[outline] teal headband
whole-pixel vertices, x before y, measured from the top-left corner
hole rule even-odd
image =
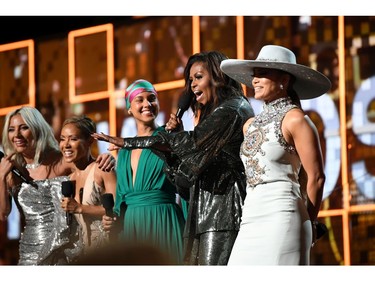
[[[156,96],[157,94],[157,93],[154,87],[151,83],[146,80],[142,79],[138,79],[140,80],[137,80],[130,85],[128,87],[125,92],[125,94],[126,108],[129,109],[130,108],[130,104],[134,97],[143,92],[153,92]]]

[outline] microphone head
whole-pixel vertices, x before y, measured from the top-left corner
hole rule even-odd
[[[103,206],[106,210],[111,210],[114,206],[114,201],[113,194],[111,193],[104,193],[101,197],[102,202]]]
[[[63,181],[62,184],[62,193],[64,197],[72,197],[74,194],[75,190],[74,183],[71,181]]]
[[[179,108],[183,111],[189,110],[188,109],[191,103],[194,96],[193,94],[189,92],[190,93],[184,93],[181,95],[180,96],[178,103],[178,108]]]
[[[5,156],[3,152],[1,150],[0,153],[0,160]]]

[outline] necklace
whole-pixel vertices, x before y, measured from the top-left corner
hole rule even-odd
[[[40,165],[40,163],[33,163],[29,164],[26,164],[25,167],[27,169],[35,169],[39,167]]]

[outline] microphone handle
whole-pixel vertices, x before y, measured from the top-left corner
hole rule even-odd
[[[12,172],[24,182],[30,184],[30,183],[21,173],[18,169],[14,168],[13,167]]]
[[[68,212],[66,212],[66,222],[68,226],[70,226],[72,221],[72,214]]]
[[[28,184],[31,184],[25,177],[17,168],[13,167],[11,171],[24,182]],[[0,153],[0,161],[5,155],[1,150]]]
[[[113,218],[114,216],[113,209],[105,209],[106,213],[106,216]]]
[[[73,217],[73,214],[68,212],[66,212],[66,223],[69,227],[71,225]],[[72,196],[68,196],[67,198],[72,198]]]
[[[180,108],[179,107],[176,113],[177,118],[181,119],[184,113],[184,112],[185,111]]]
[[[182,117],[185,111],[180,108],[179,107],[176,113],[177,118],[182,119]],[[171,130],[167,130],[168,133],[170,133],[173,131]]]

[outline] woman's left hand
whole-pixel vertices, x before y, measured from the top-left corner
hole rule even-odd
[[[118,150],[124,145],[124,139],[120,137],[115,137],[107,135],[103,133],[94,133],[90,135],[96,140],[108,142],[112,144],[113,145],[108,148],[109,151]]]
[[[81,213],[82,211],[82,209],[80,207],[80,205],[75,199],[67,197],[63,197],[61,203],[61,208],[65,211],[71,213]]]

